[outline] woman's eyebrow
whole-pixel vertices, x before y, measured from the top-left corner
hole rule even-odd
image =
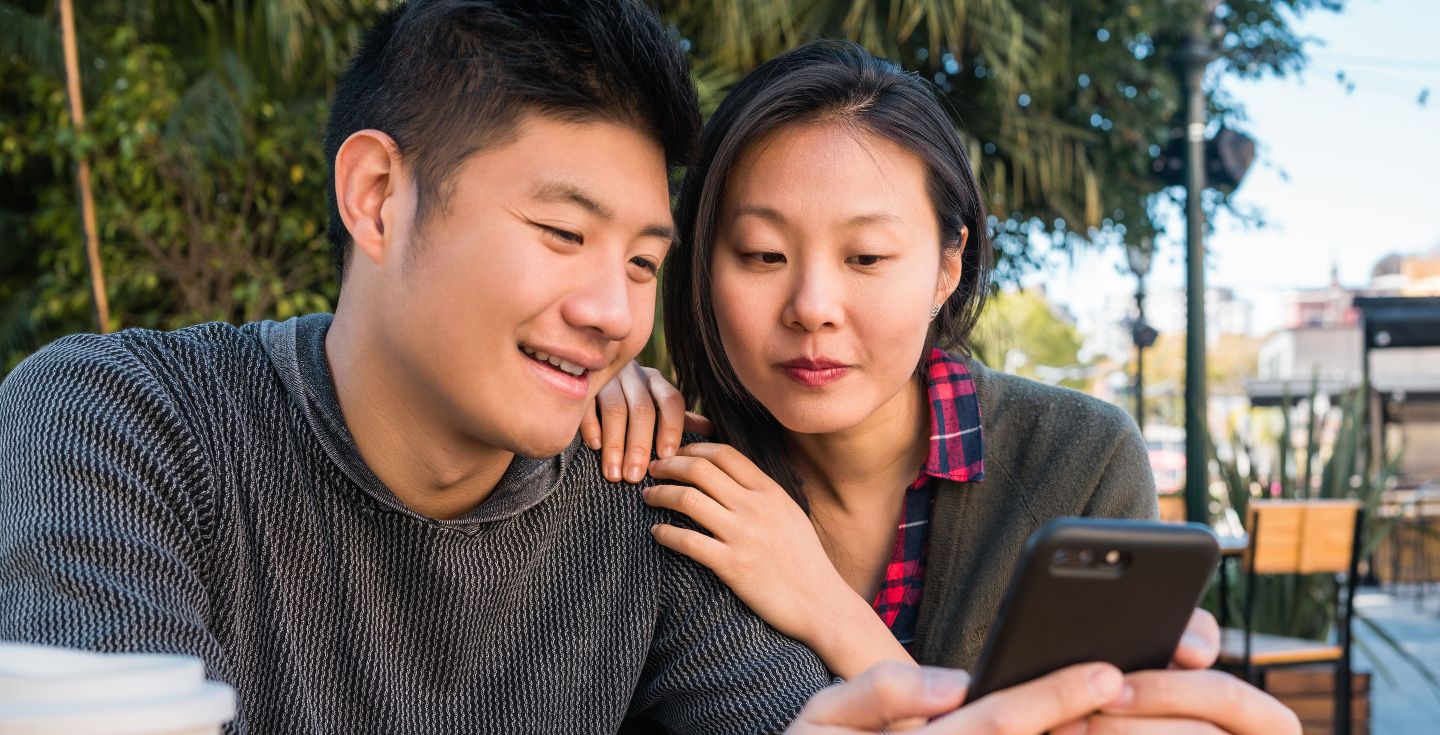
[[[779,224],[786,224],[786,218],[776,209],[762,205],[747,204],[736,207],[734,211],[734,217],[747,216],[753,216]],[[859,225],[898,223],[902,219],[894,213],[883,211],[864,213],[850,217],[844,224],[852,226]]]
[[[860,214],[850,218],[846,224],[851,225],[889,224],[898,222],[902,219],[897,215],[889,212],[876,212],[872,213]]]
[[[784,216],[777,210],[763,205],[749,204],[740,205],[734,210],[733,217],[738,218],[744,216],[752,216],[778,224],[784,224],[786,221]]]

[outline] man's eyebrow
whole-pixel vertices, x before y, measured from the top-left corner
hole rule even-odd
[[[612,220],[616,217],[613,210],[600,202],[575,185],[558,181],[554,181],[543,184],[537,188],[533,196],[538,200],[570,202],[605,220]],[[674,227],[667,224],[653,223],[641,228],[640,237],[652,237],[664,240],[668,243],[676,242],[678,236]]]
[[[537,188],[533,194],[534,198],[544,201],[564,201],[576,204],[602,219],[611,220],[615,217],[614,211],[601,203],[578,187],[564,182],[553,181],[544,184]]]

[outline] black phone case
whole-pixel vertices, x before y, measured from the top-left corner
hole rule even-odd
[[[1035,531],[1029,539],[975,670],[968,700],[1032,680],[1069,665],[1093,661],[1106,661],[1125,671],[1166,668],[1219,560],[1218,541],[1208,528],[1198,525],[1083,518],[1053,520]],[[1125,561],[1118,574],[1084,573],[1053,565],[1056,551],[1088,548],[1098,555],[1110,550],[1120,551]]]

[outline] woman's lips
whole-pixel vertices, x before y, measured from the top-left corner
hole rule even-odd
[[[820,387],[838,380],[848,372],[851,367],[837,361],[822,359],[801,359],[787,362],[779,365],[782,371],[795,382],[811,387]]]

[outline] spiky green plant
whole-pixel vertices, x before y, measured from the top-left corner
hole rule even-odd
[[[1314,384],[1305,400],[1308,419],[1302,443],[1291,420],[1288,394],[1282,403],[1282,422],[1271,472],[1261,476],[1262,454],[1254,444],[1238,435],[1232,435],[1230,457],[1220,457],[1212,440],[1209,448],[1225,490],[1225,504],[1244,520],[1251,499],[1359,499],[1365,512],[1359,557],[1366,560],[1395,529],[1398,518],[1378,513],[1385,491],[1394,487],[1403,447],[1398,447],[1388,456],[1371,460],[1367,414],[1368,388],[1362,386],[1341,396],[1336,405],[1324,412],[1318,411]],[[1257,632],[1324,640],[1334,632],[1337,581],[1332,574],[1263,576],[1256,579],[1252,624]],[[1357,607],[1353,619],[1372,636],[1356,635],[1353,642],[1363,651],[1374,653],[1377,642],[1397,655],[1430,683],[1433,691],[1440,698],[1440,676],[1432,666],[1404,648],[1384,626]],[[1221,566],[1231,593],[1228,599],[1230,621],[1240,621],[1245,607],[1244,571],[1236,565]],[[1212,588],[1206,599],[1206,607],[1218,615],[1218,596]],[[1380,674],[1394,682],[1393,673],[1376,664]],[[1333,428],[1332,436],[1325,436],[1327,428]],[[1370,662],[1382,660],[1371,654]]]

